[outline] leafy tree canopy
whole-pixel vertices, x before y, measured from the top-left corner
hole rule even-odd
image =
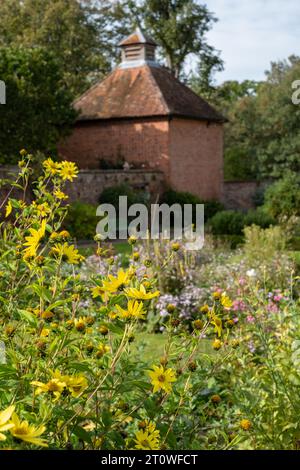
[[[76,115],[72,107],[72,96],[61,78],[61,70],[58,62],[53,54],[42,48],[2,48],[0,50],[0,76],[6,85],[6,105],[0,105],[0,163],[14,163],[21,148],[25,148],[31,152],[48,152],[55,153],[57,143],[60,137],[67,132]]]

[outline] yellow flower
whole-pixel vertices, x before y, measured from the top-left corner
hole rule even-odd
[[[30,382],[32,383],[30,384],[37,387],[37,388],[35,392],[36,396],[42,393],[48,393],[52,395],[56,399],[54,400],[58,400],[66,385],[66,383],[56,378],[52,378],[49,382],[45,383],[37,381]]]
[[[63,161],[60,166],[59,173],[63,180],[66,180],[73,181],[74,178],[77,177],[78,171],[78,169],[75,163],[74,162],[64,161]]]
[[[77,264],[81,262],[84,258],[82,255],[80,255],[77,249],[75,249],[74,245],[68,245],[68,243],[63,243],[65,244],[57,244],[52,248],[51,253],[55,255],[57,255],[61,257],[63,261],[65,261],[70,264]]]
[[[145,288],[143,284],[140,284],[139,289],[135,288],[128,288],[124,290],[124,291],[128,297],[134,298],[140,300],[145,300],[154,298],[160,295],[160,293],[158,290],[154,292],[149,292],[147,293]]]
[[[107,302],[109,299],[109,293],[104,291],[103,288],[104,287],[97,286],[93,288],[92,289],[92,297],[94,298],[101,297],[101,298],[103,302]]]
[[[100,343],[98,346],[96,354],[96,356],[98,359],[102,357],[105,354],[110,351],[110,348],[106,345],[104,343]]]
[[[219,300],[221,297],[221,293],[218,291],[214,291],[212,295],[215,300]]]
[[[24,250],[24,259],[28,258],[35,257],[40,243],[42,239],[45,235],[46,223],[46,219],[43,219],[40,228],[36,230],[37,229],[30,228],[29,231],[31,235],[26,237],[25,238],[26,242],[23,245],[27,247]]]
[[[222,333],[222,320],[220,318],[215,315],[213,315],[212,319],[211,324],[215,326],[214,330],[217,334],[219,338],[220,337]]]
[[[250,420],[246,419],[242,419],[240,422],[240,426],[243,430],[248,431],[252,426],[252,424]]]
[[[39,216],[44,217],[46,217],[51,211],[51,210],[47,202],[39,204],[38,203],[37,205],[35,201],[33,201],[32,205]]]
[[[65,194],[65,193],[58,189],[59,190],[55,190],[53,194],[54,194],[54,195],[57,199],[62,200],[68,199],[69,196]]]
[[[73,397],[77,397],[88,387],[88,383],[86,378],[83,375],[80,374],[71,376],[64,375],[63,378],[64,380],[67,388]]]
[[[50,329],[44,328],[43,328],[40,334],[41,337],[45,337],[49,336],[50,332]]]
[[[33,444],[39,446],[47,447],[46,440],[39,437],[44,433],[46,428],[43,425],[36,428],[35,426],[31,425],[26,421],[21,421],[15,413],[13,413],[11,421],[13,426],[10,431],[14,438],[24,441],[24,442]]]
[[[229,297],[227,296],[225,292],[223,294],[222,292],[221,299],[221,303],[224,308],[229,309],[232,307],[233,303]]]
[[[213,349],[218,350],[222,347],[222,343],[219,339],[215,339],[212,344]]]
[[[60,168],[61,164],[57,162],[55,162],[50,158],[49,158],[43,162],[43,166],[45,170],[48,175],[54,175],[58,173]]]
[[[74,325],[77,330],[77,331],[81,331],[81,332],[85,330],[86,326],[86,321],[84,317],[82,317],[74,319]]]
[[[9,200],[6,206],[5,211],[6,209],[5,213],[5,217],[7,217],[11,214],[12,210],[12,204],[10,200]]]
[[[11,429],[14,425],[10,422],[9,421],[15,408],[12,404],[11,406],[10,406],[1,412],[0,413],[0,441],[2,441],[6,440],[6,436],[1,432]]]
[[[162,365],[158,366],[154,365],[152,367],[153,370],[149,370],[148,373],[149,377],[152,379],[151,382],[153,386],[153,394],[161,389],[165,391],[166,393],[170,393],[172,390],[172,382],[175,382],[176,380],[175,372],[170,368],[169,369],[165,369]]]
[[[127,284],[128,284],[130,280],[131,274],[129,271],[125,271],[121,268],[118,272],[117,277],[111,276],[113,275],[108,275],[108,280],[103,280],[102,283],[102,289],[105,291],[113,293],[118,291],[122,291]]]
[[[173,242],[175,243],[172,243],[171,247],[172,251],[177,252],[180,248],[180,244],[177,242]]]
[[[60,237],[65,239],[70,238],[70,233],[66,230],[62,230],[59,234]]]
[[[157,450],[160,448],[159,444],[160,434],[156,427],[155,423],[147,420],[143,429],[139,429],[135,434],[135,448],[142,450]]]
[[[127,305],[127,309],[126,310],[122,308],[118,305],[116,305],[116,308],[121,319],[122,318],[130,318],[145,319],[145,316],[146,312],[143,308],[143,303],[141,302],[136,301],[132,300],[129,300]]]

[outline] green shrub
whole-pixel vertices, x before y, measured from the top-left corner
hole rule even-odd
[[[229,210],[221,211],[215,214],[209,221],[209,225],[214,235],[242,235],[244,225],[244,221],[245,217],[243,213],[237,211]]]
[[[70,205],[68,213],[64,221],[64,225],[65,229],[69,231],[70,234],[73,238],[85,240],[92,239],[96,233],[96,226],[99,221],[99,217],[96,216],[96,206],[80,202],[75,202]]]
[[[119,208],[119,196],[127,196],[127,202],[128,206],[137,203],[148,203],[148,194],[145,192],[135,190],[125,183],[120,183],[122,184],[117,185],[104,189],[100,196],[99,201],[100,204],[107,203],[112,204],[115,208]]]
[[[165,192],[162,198],[161,202],[169,205],[178,204],[182,206],[185,204],[190,204],[194,205],[199,204],[204,204],[204,216],[205,222],[212,217],[218,212],[223,210],[224,206],[218,201],[214,200],[206,201],[199,198],[199,197],[188,192],[181,192],[170,189]]]
[[[245,215],[244,220],[244,226],[250,226],[254,224],[262,228],[267,228],[271,225],[275,225],[276,223],[275,219],[270,215],[262,208],[259,208],[255,210],[251,210]]]
[[[300,176],[295,173],[289,173],[280,180],[268,187],[265,193],[265,201],[264,206],[266,211],[273,217],[278,220],[281,219],[287,219],[293,216],[300,216]]]
[[[246,256],[249,260],[262,262],[274,258],[277,253],[283,251],[286,245],[287,241],[285,233],[283,229],[279,226],[272,227],[265,229],[263,229],[255,225],[250,226],[252,227],[245,227],[244,232],[245,238],[244,251]]]

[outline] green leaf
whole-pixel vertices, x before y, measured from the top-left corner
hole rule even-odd
[[[28,323],[33,327],[37,327],[38,323],[38,319],[37,318],[33,313],[26,310],[21,309],[17,309],[18,315],[19,313],[20,320],[24,320]]]

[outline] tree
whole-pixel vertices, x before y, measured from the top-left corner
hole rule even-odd
[[[0,163],[15,163],[18,158],[18,154],[21,148],[25,148],[31,152],[55,153],[58,139],[67,133],[76,116],[75,112],[72,107],[72,96],[62,79],[60,65],[54,55],[42,48],[2,48],[0,50],[0,76],[6,85],[6,104],[0,107]]]
[[[211,28],[216,19],[206,6],[197,0],[120,0],[116,2],[110,2],[110,7],[105,0],[94,1],[94,14],[98,13],[98,19],[103,16],[110,17],[110,30],[118,40],[127,35],[132,31],[134,27],[139,26],[156,40],[159,46],[159,54],[176,77],[185,77],[184,67],[188,57],[193,56],[197,62],[218,61],[219,65],[222,63],[214,49],[207,44],[206,34]]]
[[[175,76],[179,77],[182,72],[187,57],[192,54],[199,59],[213,56],[213,49],[208,46],[205,35],[211,28],[216,19],[212,13],[207,9],[206,5],[202,4],[195,0],[147,0],[142,2],[141,9],[143,13],[142,18],[142,22],[146,29],[150,31],[161,46],[165,57],[167,61],[167,66],[171,69]]]
[[[44,47],[53,52],[63,69],[63,77],[72,93],[77,94],[81,93],[96,76],[98,77],[110,70],[111,62],[109,58],[109,54],[103,45],[105,41],[100,32],[105,33],[108,19],[103,16],[97,19],[97,24],[94,20],[91,2],[75,0],[8,0],[0,3],[0,46]]]
[[[292,83],[300,77],[300,57],[291,56],[288,60],[272,63],[270,71],[266,73],[266,80],[258,85],[255,93],[247,95],[236,101],[228,112],[230,124],[226,133],[226,152],[235,152],[236,157],[251,167],[251,172],[259,178],[279,178],[287,172],[291,171],[295,173],[300,173],[300,136],[299,132],[300,120],[300,106],[292,103]]]

